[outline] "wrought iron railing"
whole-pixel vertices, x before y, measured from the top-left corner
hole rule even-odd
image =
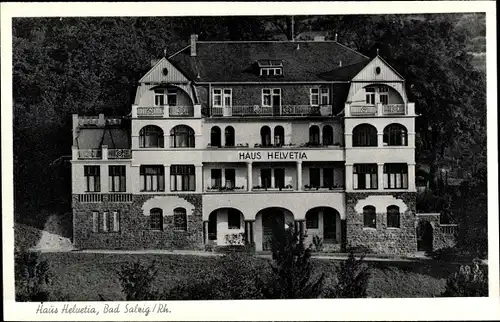
[[[211,112],[211,116],[332,116],[332,105],[313,106],[307,105],[284,105],[277,107],[273,106],[251,105],[242,106],[238,105],[227,108],[227,112],[224,112],[224,107],[212,107]]]
[[[383,105],[383,114],[386,115],[405,115],[406,113],[404,104],[386,104],[388,105]]]
[[[356,106],[351,106],[350,109],[351,115],[355,116],[364,115],[376,115],[377,113],[377,106],[375,105],[354,105]]]
[[[193,106],[169,106],[169,116],[174,117],[178,117],[193,116],[194,114],[194,110]]]
[[[101,159],[102,157],[102,150],[100,149],[80,149],[82,150],[78,150],[78,158],[81,159]]]
[[[108,149],[108,159],[131,159],[132,155],[132,153],[130,149]]]
[[[137,116],[140,117],[163,117],[164,113],[164,107],[162,106],[156,106],[152,107],[137,107]]]

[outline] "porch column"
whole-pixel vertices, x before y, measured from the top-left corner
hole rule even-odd
[[[253,173],[252,166],[252,162],[247,162],[247,191],[252,191],[252,185],[253,187],[252,178],[252,171]]]
[[[295,231],[301,232],[300,233],[301,235],[305,233],[305,219],[299,219],[294,221],[294,225]]]
[[[302,161],[298,161],[296,162],[297,170],[296,168],[297,174],[297,189],[295,190],[302,191]]]
[[[383,143],[383,132],[378,132],[377,135],[377,146],[380,147],[384,146]]]
[[[275,181],[274,170],[276,169],[272,168],[271,171],[271,188],[275,188]]]
[[[204,244],[207,245],[208,243],[208,226],[209,222],[207,221],[203,221],[203,234]]]
[[[165,192],[170,192],[170,165],[168,164],[169,165],[164,165],[164,184]]]
[[[254,226],[255,220],[245,220],[245,243],[250,245],[254,243]]]
[[[382,163],[378,163],[377,175],[378,181],[378,190],[383,190],[384,188],[384,174],[383,172],[384,168],[384,164]]]

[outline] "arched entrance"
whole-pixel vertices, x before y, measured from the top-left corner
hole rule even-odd
[[[256,225],[261,228],[261,234],[255,235],[256,250],[271,250],[273,240],[280,238],[285,231],[289,227],[294,225],[294,218],[292,213],[288,209],[277,207],[272,207],[261,210],[256,217]]]
[[[306,214],[306,221],[307,239],[312,241],[313,236],[317,235],[322,238],[324,244],[337,244],[341,242],[341,218],[339,213],[336,209],[329,207],[317,207],[309,210]]]
[[[431,224],[427,221],[423,220],[418,222],[417,231],[417,249],[418,251],[422,251],[429,252],[433,250],[433,228]]]
[[[237,209],[233,208],[220,208],[211,212],[209,216],[207,231],[208,235],[208,243],[221,246],[226,245],[243,245],[245,241],[245,225],[243,213]]]

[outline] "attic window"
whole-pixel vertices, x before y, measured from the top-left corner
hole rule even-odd
[[[258,59],[257,64],[259,68],[259,72],[260,76],[282,76],[283,74],[283,62],[280,60],[259,60]]]
[[[268,67],[283,67],[283,64],[281,60],[258,60],[257,62],[259,67],[263,68]]]
[[[261,68],[260,71],[260,76],[281,76],[283,75],[283,71],[282,68]]]

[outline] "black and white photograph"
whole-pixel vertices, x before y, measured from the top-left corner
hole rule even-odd
[[[2,132],[3,235],[4,267],[4,279],[13,281],[10,294],[4,288],[4,311],[24,305],[27,320],[114,320],[141,317],[147,320],[182,319],[210,302],[217,303],[218,310],[235,305],[231,312],[258,310],[259,303],[279,303],[288,311],[300,310],[301,303],[275,300],[318,300],[324,308],[348,299],[375,306],[378,302],[405,299],[439,301],[443,299],[498,300],[498,189],[496,138],[496,82],[496,64],[488,51],[496,45],[495,24],[494,4],[467,10],[467,0],[455,10],[431,10],[370,12],[362,7],[377,3],[351,3],[359,12],[317,8],[305,3],[290,3],[297,10],[229,11],[237,5],[204,3],[205,12],[190,4],[178,15],[167,3],[164,11],[87,14],[62,10],[26,16],[10,7],[7,26],[2,15],[2,85]],[[316,314],[289,314],[282,319],[303,320]],[[240,313],[238,319],[256,319],[256,312]],[[314,311],[314,302],[307,301],[308,309]],[[488,311],[498,313],[498,303]],[[473,311],[461,304],[456,309]],[[431,8],[439,2],[425,2]]]

